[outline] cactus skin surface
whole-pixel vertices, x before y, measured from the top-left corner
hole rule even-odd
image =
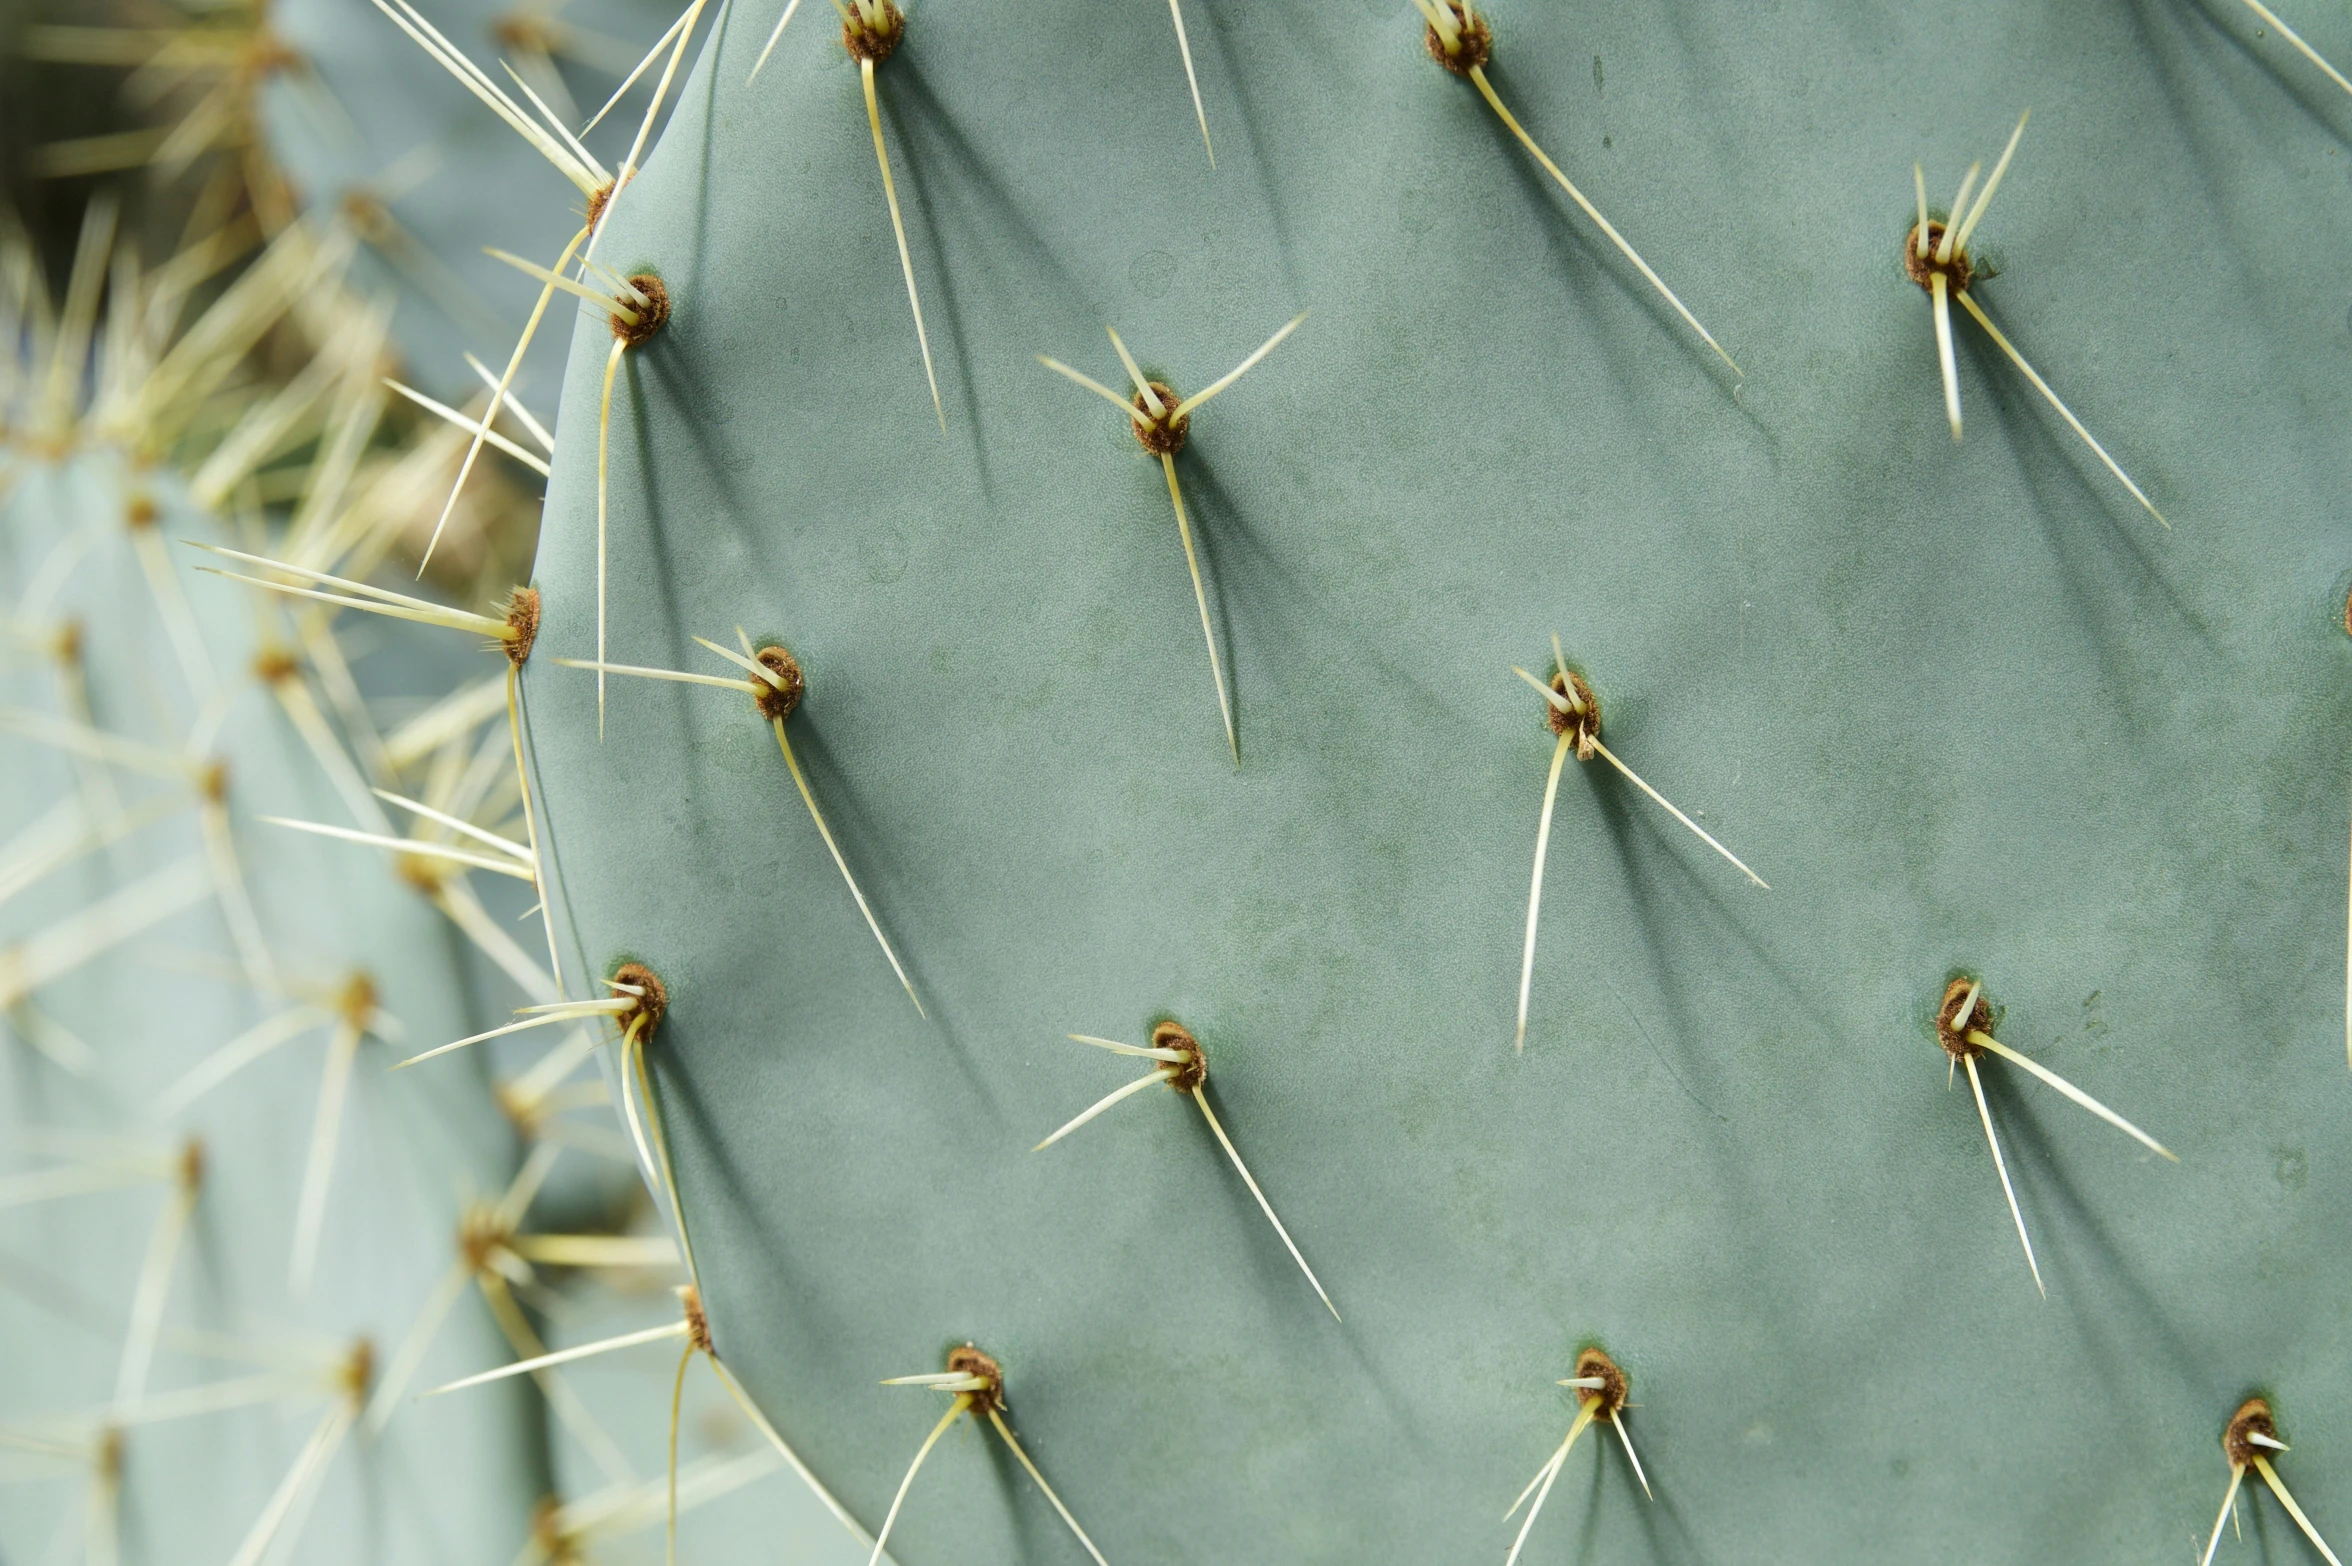
[[[63,1163],[45,1138],[59,1132],[169,1148],[202,1138],[205,1178],[172,1275],[147,1393],[151,1398],[290,1368],[330,1365],[365,1335],[380,1375],[452,1258],[462,1197],[500,1191],[517,1165],[515,1132],[490,1102],[482,1061],[387,1076],[396,1045],[364,1041],[352,1074],[314,1281],[303,1298],[289,1293],[289,1253],[330,1028],[311,1027],[168,1118],[149,1107],[189,1069],[289,1002],[248,989],[220,905],[209,897],[32,992],[30,1007],[91,1046],[93,1069],[78,1077],[36,1054],[26,1011],[9,1013],[9,1070],[0,1101],[11,1172]],[[192,567],[206,559],[177,540],[241,538],[191,505],[174,470],[98,440],[59,457],[18,438],[0,470],[0,588],[12,614],[66,539],[89,545],[47,603],[53,616],[79,621],[91,717],[107,735],[172,749],[215,720],[207,754],[227,761],[230,825],[258,928],[283,979],[301,995],[332,994],[363,970],[406,1040],[473,1030],[484,1006],[467,985],[453,930],[372,852],[261,823],[264,814],[349,825],[347,808],[254,670],[264,647],[290,645],[278,607]],[[548,1483],[547,1439],[536,1394],[512,1384],[401,1409],[381,1435],[351,1431],[310,1506],[290,1520],[271,1560],[422,1563],[506,1557]],[[106,1418],[143,1256],[171,1188],[152,1181],[0,1211],[0,1249],[15,1287],[0,1292],[0,1415],[16,1435],[72,1442]],[[266,1402],[125,1429],[114,1549],[87,1542],[90,1561],[231,1561],[333,1399],[323,1383]],[[194,812],[182,812],[37,881],[0,906],[0,949],[31,941],[203,849]],[[192,696],[124,522],[136,501],[152,505],[171,569],[228,699],[217,715]],[[0,842],[77,794],[77,772],[64,757],[11,732],[0,780]],[[18,1484],[0,1515],[0,1556],[35,1560],[92,1512],[84,1486]],[[511,1352],[471,1297],[444,1324],[411,1390],[506,1359]],[[55,665],[16,653],[6,669],[0,706],[59,715]],[[129,771],[96,768],[131,810],[180,786]]]
[[[781,640],[808,675],[791,742],[930,1015],[907,1004],[746,696],[614,677],[601,740],[594,679],[552,660],[595,657],[596,406],[611,337],[594,315],[577,331],[537,570],[545,621],[523,684],[542,835],[573,988],[627,956],[661,973],[671,1005],[650,1057],[718,1354],[870,1529],[941,1404],[877,1384],[975,1341],[1004,1366],[1011,1424],[1112,1563],[1499,1561],[1504,1507],[1569,1426],[1580,1344],[1625,1368],[1651,1502],[1603,1431],[1578,1444],[1523,1559],[1805,1562],[2187,1559],[2211,1529],[2229,1410],[2258,1388],[2277,1405],[2301,1505],[2340,1545],[2352,1530],[2352,1093],[2341,1030],[2348,733],[2344,515],[2345,100],[2227,7],[1496,6],[1492,76],[1504,99],[1745,367],[1736,384],[1423,44],[1410,7],[1195,4],[1189,14],[1219,166],[1206,165],[1163,13],[1058,0],[1024,12],[919,0],[878,82],[949,428],[933,423],[855,71],[817,12],[746,82],[775,6],[728,11],[599,259],[665,279],[675,314],[619,371],[611,436],[611,661],[729,674],[689,638]],[[1897,263],[1919,158],[1938,203],[2030,104],[2034,121],[1976,246],[2004,264],[1981,301],[2172,520],[2143,513],[1975,328],[1960,324],[1966,440],[1946,432],[1927,305]],[[1162,474],[1101,402],[1037,366],[1041,353],[1123,386],[1105,322],[1169,385],[1196,390],[1305,308],[1299,333],[1194,420],[1180,465],[1235,699],[1241,766],[1226,753]],[[905,1564],[1086,1558],[1000,1442],[967,1419],[928,1458],[890,1539]],[[1555,630],[1601,699],[1616,752],[1772,882],[1759,892],[1597,762],[1562,780],[1525,1054],[1510,1047],[1530,856],[1551,731],[1511,664],[1544,670]],[[1995,1059],[1985,1087],[2050,1292],[2033,1290],[1966,1085],[1949,1092],[1934,1010],[1957,971],[1982,976],[2003,1038],[2165,1140],[2175,1168]],[[1325,1314],[1191,1107],[1154,1088],[1035,1155],[1034,1142],[1135,1072],[1064,1035],[1141,1041],[1166,1016],[1200,1038],[1219,1116],[1346,1320]],[[2270,1559],[2306,1558],[2266,1500]]]

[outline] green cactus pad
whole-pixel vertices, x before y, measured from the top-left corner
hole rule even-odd
[[[119,1376],[144,1260],[173,1200],[173,1179],[154,1176],[1,1212],[1,1414],[19,1443],[78,1446],[119,1428],[121,1463],[111,1545],[85,1534],[90,1558],[142,1562],[232,1559],[339,1402],[331,1368],[363,1337],[379,1379],[452,1260],[462,1200],[496,1195],[515,1171],[515,1133],[490,1103],[480,1065],[386,1077],[402,1043],[480,1025],[453,930],[371,853],[267,824],[268,815],[348,825],[347,805],[272,694],[262,668],[309,680],[277,608],[194,568],[204,557],[184,545],[235,536],[189,501],[182,477],[100,440],[60,458],[19,437],[0,468],[0,575],[14,630],[78,626],[79,655],[64,668],[15,643],[5,681],[6,780],[0,794],[0,838],[21,850],[59,820],[87,831],[125,812],[150,823],[18,887],[0,911],[11,1070],[4,1100],[12,1176],[198,1140],[204,1174],[162,1298],[152,1368],[125,1393]],[[288,1514],[272,1559],[425,1562],[503,1554],[522,1538],[548,1470],[536,1399],[514,1387],[407,1408],[380,1433],[351,1427],[324,1476]],[[74,715],[78,687],[93,727],[116,741],[223,765],[226,828],[273,986],[257,993],[195,809],[170,807],[190,783],[34,744]],[[288,1280],[314,1120],[337,1018],[357,979],[385,1017],[355,1050],[311,1283],[298,1293]],[[0,1551],[30,1559],[105,1514],[92,1483],[14,1487]],[[509,1351],[479,1307],[466,1301],[434,1339],[410,1391],[503,1359]],[[316,1017],[207,1092],[175,1092],[219,1052],[307,1003]],[[60,972],[38,958],[46,942],[83,919],[109,926],[166,915]],[[278,1394],[207,1414],[169,1411],[274,1372]],[[145,528],[185,619],[162,607],[133,541]],[[181,653],[198,644],[220,694],[210,702]]]
[[[2161,1560],[2202,1548],[2228,1475],[2219,1436],[2250,1389],[2275,1399],[2297,1497],[2320,1528],[2352,1539],[2352,1175],[2343,983],[2347,770],[2344,290],[2352,104],[2234,5],[1912,8],[1496,5],[1491,80],[1504,101],[1747,372],[1727,370],[1425,45],[1408,5],[1188,7],[1217,168],[1208,166],[1163,11],[1054,2],[1021,12],[919,2],[876,84],[947,419],[935,425],[855,71],[819,10],[747,81],[774,7],[725,13],[655,159],[623,197],[599,259],[665,279],[671,323],[623,359],[611,405],[609,660],[732,675],[690,638],[779,640],[808,676],[786,734],[929,1019],[908,1003],[747,695],[612,676],[599,736],[597,657],[597,403],[612,337],[591,314],[576,336],[538,566],[545,628],[523,682],[544,852],[574,994],[626,953],[661,973],[671,1005],[649,1056],[718,1354],[869,1529],[946,1399],[881,1385],[972,1341],[1003,1364],[1012,1428],[1109,1562],[1500,1560],[1518,1528],[1502,1512],[1568,1430],[1580,1344],[1624,1367],[1650,1500],[1604,1431],[1573,1450],[1523,1560]],[[1946,432],[1928,301],[1901,266],[1917,158],[1940,205],[2030,105],[2035,116],[1976,244],[1979,302],[2172,522],[2147,514],[1966,316],[1955,316],[1966,439]],[[890,1539],[903,1562],[1082,1561],[1082,1549],[992,1431],[966,1420],[927,1459]],[[1240,741],[1228,755],[1166,484],[1113,408],[1037,365],[1040,353],[1123,388],[1105,323],[1168,385],[1196,392],[1305,309],[1305,326],[1193,420],[1177,460]],[[1512,665],[1545,672],[1555,631],[1603,704],[1606,745],[1772,884],[1759,891],[1597,757],[1561,779],[1524,1054],[1512,1046],[1529,873],[1552,732]],[[1965,1078],[1948,1090],[1935,1008],[1956,971],[1982,978],[2000,1036],[2164,1141],[2175,1168],[1997,1058],[1979,1064],[2049,1297],[2029,1277]],[[1216,1114],[1345,1320],[1326,1314],[1190,1101],[1152,1088],[1038,1154],[1031,1144],[1143,1069],[1064,1036],[1142,1042],[1170,1016],[1201,1040]],[[2304,1548],[2266,1500],[2224,1560]]]

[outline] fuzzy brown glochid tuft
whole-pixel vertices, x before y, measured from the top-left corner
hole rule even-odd
[[[694,1349],[715,1358],[708,1320],[698,1289],[691,1285],[682,1285],[676,1289],[686,1326],[689,1342]]]
[[[274,687],[296,677],[301,667],[294,655],[282,647],[271,645],[262,648],[255,653],[251,664],[253,674],[265,684]]]
[[[494,18],[489,25],[490,34],[505,50],[550,54],[559,52],[564,42],[563,35],[551,15],[530,13],[518,10]]]
[[[1453,74],[1464,76],[1488,63],[1492,52],[1492,33],[1490,27],[1465,0],[1437,0],[1452,16],[1456,25],[1456,38],[1450,46],[1435,26],[1425,26],[1424,43],[1431,57]]]
[[[1207,1070],[1204,1052],[1195,1037],[1184,1026],[1172,1019],[1166,1019],[1155,1026],[1150,1041],[1152,1048],[1175,1051],[1187,1057],[1184,1063],[1174,1066],[1167,1085],[1174,1091],[1188,1093],[1200,1088],[1205,1082]]]
[[[1990,1032],[1992,1021],[1990,1003],[1976,980],[1967,975],[1960,975],[1950,981],[1937,1010],[1935,1025],[1938,1044],[1956,1061],[1981,1057],[1985,1050],[1965,1037],[1970,1030]]]
[[[635,1010],[624,1015],[624,1026],[636,1026],[641,1043],[650,1042],[666,1015],[667,991],[662,981],[651,969],[636,961],[628,961],[616,968],[611,977],[614,985],[627,987],[618,992],[636,1000]]]
[[[502,648],[509,660],[518,667],[528,660],[534,645],[541,619],[541,596],[538,589],[527,586],[517,586],[510,595],[504,618],[511,634],[502,640]]]
[[[490,1203],[473,1203],[461,1215],[457,1238],[457,1249],[469,1272],[477,1275],[490,1268],[495,1253],[507,1248],[513,1237],[513,1226]]]
[[[893,0],[879,0],[878,5],[854,1],[843,13],[842,43],[846,51],[857,61],[879,64],[888,59],[902,40],[906,25],[905,15]]]
[[[183,1192],[193,1193],[201,1188],[206,1168],[206,1151],[204,1142],[200,1137],[190,1136],[183,1142],[176,1162],[175,1180]]]
[[[374,1020],[379,998],[378,986],[372,976],[364,971],[355,971],[350,974],[335,1001],[335,1009],[349,1026],[357,1031],[366,1031]]]
[[[2235,1412],[2221,1437],[2225,1453],[2232,1464],[2241,1467],[2250,1466],[2264,1449],[2249,1437],[2260,1435],[2274,1441],[2279,1439],[2271,1407],[2262,1396],[2248,1398]]]
[[[658,276],[650,273],[638,273],[627,280],[643,299],[643,304],[633,304],[627,312],[616,311],[611,317],[611,329],[614,336],[631,349],[639,347],[656,335],[666,326],[671,314],[671,302],[666,286]]]
[[[1594,756],[1601,729],[1601,717],[1597,696],[1579,673],[1569,670],[1554,674],[1549,687],[1569,702],[1574,711],[1564,710],[1548,701],[1545,705],[1546,720],[1554,735],[1573,736],[1579,761],[1589,761]]]
[[[801,666],[788,650],[776,643],[760,646],[754,660],[770,672],[779,683],[771,684],[763,680],[755,680],[755,703],[762,717],[771,721],[787,719],[795,712],[805,693],[806,681]]]
[[[1944,275],[1949,292],[1955,296],[1967,289],[1974,276],[1974,267],[1966,251],[1956,245],[1949,261],[1938,262],[1934,254],[1942,242],[1947,226],[1944,222],[1931,219],[1927,224],[1925,242],[1921,243],[1919,227],[1915,224],[1906,231],[1902,249],[1902,261],[1907,277],[1924,290],[1932,290],[1932,280],[1939,272]]]
[[[582,1559],[575,1539],[564,1530],[562,1503],[557,1497],[550,1495],[541,1498],[534,1508],[530,1530],[531,1547],[547,1566],[574,1566]]]
[[[1177,412],[1181,400],[1176,392],[1163,382],[1153,380],[1148,383],[1152,393],[1160,400],[1161,410],[1155,414],[1143,392],[1138,392],[1132,400],[1136,412],[1131,426],[1136,437],[1146,450],[1156,456],[1171,456],[1183,450],[1188,435],[1190,414]]]
[[[344,191],[336,203],[337,211],[349,227],[369,244],[381,246],[398,242],[399,233],[389,207],[372,192],[356,187]]]
[[[361,1337],[354,1340],[337,1373],[338,1387],[354,1405],[364,1403],[374,1379],[375,1369],[375,1351],[372,1339]]]
[[[946,1360],[946,1368],[950,1373],[982,1379],[987,1385],[960,1394],[970,1400],[971,1412],[976,1416],[1000,1412],[1004,1406],[1003,1377],[1000,1365],[989,1355],[968,1343],[950,1351]]]
[[[589,196],[584,215],[584,227],[592,231],[599,225],[605,211],[621,180],[615,179],[606,181]]]
[[[1626,1406],[1629,1393],[1629,1380],[1623,1370],[1604,1352],[1596,1347],[1588,1347],[1580,1353],[1575,1365],[1574,1376],[1580,1380],[1596,1379],[1604,1383],[1598,1388],[1579,1388],[1579,1402],[1592,1406],[1595,1419],[1611,1420]]]

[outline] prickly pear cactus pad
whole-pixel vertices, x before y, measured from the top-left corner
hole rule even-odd
[[[5,1413],[15,1438],[38,1451],[99,1443],[89,1487],[22,1488],[6,1547],[31,1557],[82,1519],[92,1559],[284,1558],[425,1561],[522,1536],[542,1475],[536,1409],[511,1389],[471,1407],[423,1406],[380,1429],[363,1418],[416,1313],[450,1262],[462,1196],[492,1194],[512,1174],[514,1138],[474,1075],[384,1078],[395,1040],[445,1031],[479,1013],[460,981],[450,928],[378,863],[262,818],[342,819],[343,803],[269,685],[306,679],[287,642],[259,634],[242,591],[193,571],[180,540],[221,538],[169,472],[140,471],[101,447],[52,464],[12,451],[5,516],[8,598],[80,636],[64,670],[18,659],[8,678],[8,832],[21,870],[0,926],[11,1049],[5,1248],[11,1270]],[[464,1311],[434,1341],[421,1368],[438,1379],[506,1356],[488,1317]],[[159,603],[140,567],[138,530],[153,529],[168,587]],[[94,733],[97,753],[37,749]],[[174,776],[184,731],[204,747]]]
[[[1109,1562],[2188,1560],[2238,1471],[2247,1528],[2216,1559],[2318,1560],[2247,1464],[2263,1453],[2321,1533],[2352,1538],[2352,1091],[2342,1026],[2348,717],[2342,252],[2352,244],[2352,101],[2235,0],[2086,7],[1494,3],[1481,75],[1409,5],[1189,5],[1212,169],[1161,11],[1056,0],[1023,11],[918,0],[870,80],[818,8],[750,79],[777,6],[715,15],[677,116],[598,244],[612,275],[662,280],[668,325],[615,357],[608,312],[581,308],[541,542],[542,633],[522,680],[544,874],[575,999],[630,961],[660,976],[667,1008],[643,1049],[716,1354],[864,1529],[878,1531],[926,1434],[963,1401],[896,1506],[888,1550],[901,1562],[1086,1560],[1025,1458]],[[2028,107],[2033,116],[1944,293],[1964,438],[1950,429],[1912,165],[1948,228]],[[591,675],[599,654],[599,413],[608,383],[603,660],[714,683]],[[935,415],[876,150],[888,160],[945,418]],[[2255,1393],[2292,1455],[2222,1440]],[[1514,1048],[1531,868],[1541,885],[1523,1050]],[[1090,1103],[1146,1073],[1163,1079],[1033,1152]],[[981,1403],[948,1357],[971,1344],[1002,1372]],[[1190,403],[1302,312],[1305,323],[1207,403]],[[2040,1069],[2178,1156],[2176,1165],[2034,1075]],[[1760,888],[1634,784],[1635,774],[1756,873]],[[2051,399],[2148,495],[2144,509]]]
[[[289,236],[182,326],[174,272],[150,273],[110,245],[112,207],[91,208],[61,308],[51,310],[22,247],[1,243],[0,406],[0,1048],[0,1444],[10,1463],[0,1556],[102,1562],[442,1561],[513,1549],[548,1478],[543,1410],[516,1385],[466,1404],[409,1405],[419,1386],[507,1357],[505,1339],[477,1307],[417,1330],[455,1256],[461,1215],[514,1178],[518,1137],[487,1091],[482,1060],[437,1077],[385,1074],[402,1041],[474,1026],[484,1007],[457,955],[458,932],[417,893],[437,862],[420,839],[403,862],[282,824],[381,822],[368,781],[392,782],[360,683],[400,656],[381,633],[344,647],[314,610],[290,612],[200,570],[197,547],[283,536],[249,503],[231,525],[199,498],[215,488],[250,498],[255,465],[295,478],[337,564],[367,570],[402,472],[398,458],[368,451],[383,325],[342,339],[348,358],[323,361],[337,437],[315,473],[281,456],[285,399],[203,396],[242,377],[244,350],[281,309]]]

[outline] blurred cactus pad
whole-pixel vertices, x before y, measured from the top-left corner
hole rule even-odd
[[[825,8],[805,6],[754,79],[778,6],[715,8],[673,121],[598,240],[600,265],[663,283],[668,324],[618,356],[603,313],[580,306],[537,568],[543,629],[522,681],[544,877],[576,997],[628,960],[660,975],[668,1005],[647,1057],[716,1352],[869,1531],[946,1399],[882,1385],[972,1342],[1002,1367],[1006,1423],[1109,1562],[1500,1561],[1520,1530],[1503,1512],[1597,1392],[1557,1386],[1596,1345],[1628,1378],[1630,1405],[1567,1453],[1526,1561],[2191,1561],[2213,1531],[2232,1410],[2259,1391],[2293,1452],[2276,1463],[2319,1531],[2352,1539],[2352,1090],[2342,1029],[2352,658],[2345,627],[2352,100],[2238,0],[2081,5],[1494,4],[1484,83],[1740,366],[1732,370],[1529,153],[1411,5],[1187,2],[1210,163],[1166,6],[916,0],[871,79],[942,409],[934,411],[859,74]],[[1083,1561],[1085,1548],[982,1418],[952,1426],[906,1493],[888,1547],[901,1562]],[[2031,108],[1960,288],[2150,499],[2145,509],[1970,313],[1951,311],[1962,440],[1948,428],[1930,295],[1907,274],[1920,162],[1935,223]],[[1037,356],[1130,394],[1106,325],[1179,397],[1208,388],[1303,311],[1303,325],[1190,419],[1166,469],[1129,417]],[[1605,747],[1771,884],[1760,890],[1602,757],[1563,743],[1514,665],[1549,678],[1555,632],[1604,718]],[[806,685],[779,736],[730,662],[737,629],[792,656]],[[610,674],[599,729],[598,644],[599,440],[610,366],[605,661],[737,680],[729,691]],[[1547,770],[1563,753],[1522,1051],[1516,1000]],[[1204,1102],[1154,1086],[1034,1153],[1073,1114],[1169,1060],[1208,1068]],[[2218,1559],[2318,1559],[2266,1493]],[[2069,1081],[2179,1155],[2169,1163],[1974,1037]],[[1221,1127],[1342,1319],[1325,1310],[1219,1141]],[[1173,1019],[1200,1051],[1123,1061],[1068,1035],[1146,1046]],[[2352,27],[2318,16],[2312,45],[2352,58]]]
[[[96,412],[67,428],[35,418],[0,446],[0,582],[8,640],[0,694],[0,1004],[10,1056],[0,1099],[0,1357],[12,1499],[0,1507],[0,1559],[92,1562],[452,1561],[523,1538],[549,1471],[541,1409],[518,1382],[479,1400],[404,1407],[420,1370],[437,1379],[509,1353],[486,1314],[468,1309],[411,1343],[417,1313],[450,1267],[466,1200],[494,1197],[516,1173],[517,1134],[492,1101],[481,1060],[439,1078],[385,1075],[402,1042],[471,1029],[482,1012],[451,926],[377,856],[272,824],[272,819],[347,820],[376,806],[345,743],[352,670],[324,626],[197,570],[197,545],[254,540],[208,512],[166,452],[179,417],[141,404],[186,358],[145,382],[121,376],[150,346],[123,323],[151,304],[122,268]],[[245,296],[234,292],[191,336],[216,343]],[[34,359],[32,384],[72,388]],[[19,346],[38,333],[6,311]]]

